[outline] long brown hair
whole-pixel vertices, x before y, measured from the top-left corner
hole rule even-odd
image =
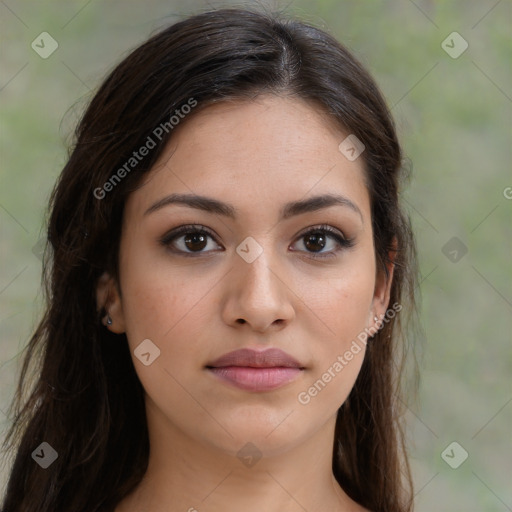
[[[339,409],[333,447],[332,473],[345,491],[357,502],[375,512],[407,512],[412,510],[412,488],[401,423],[401,371],[407,350],[405,329],[408,312],[414,311],[416,272],[415,248],[410,225],[398,202],[403,159],[392,119],[376,83],[351,53],[327,33],[296,20],[241,9],[223,9],[196,15],[162,30],[136,49],[114,69],[97,91],[76,129],[74,146],[52,194],[43,277],[48,307],[27,348],[17,392],[12,407],[13,423],[4,447],[14,455],[3,512],[90,512],[113,509],[141,480],[147,467],[149,447],[142,386],[136,375],[126,341],[104,328],[99,320],[105,311],[97,311],[95,289],[99,277],[105,270],[118,277],[118,254],[124,202],[152,167],[172,135],[168,117],[194,98],[198,110],[214,102],[254,97],[265,92],[290,95],[313,102],[344,130],[364,142],[365,176],[371,200],[375,256],[383,272],[392,252],[395,267],[390,303],[404,306],[401,312],[385,324],[368,345],[364,363],[351,394]],[[160,126],[169,128],[153,139],[156,147],[109,188],[108,193],[98,192]],[[51,468],[43,469],[31,459],[31,453],[44,441],[59,453]]]

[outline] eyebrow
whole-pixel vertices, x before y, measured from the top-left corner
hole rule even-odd
[[[236,209],[231,205],[209,197],[192,194],[171,194],[157,201],[145,211],[144,216],[170,205],[177,204],[204,211],[208,213],[216,214],[224,216],[234,220],[236,217]],[[291,202],[285,204],[280,213],[280,220],[285,220],[298,215],[317,211],[337,205],[347,207],[355,212],[363,219],[363,215],[357,205],[345,196],[334,194],[324,194],[297,201]]]

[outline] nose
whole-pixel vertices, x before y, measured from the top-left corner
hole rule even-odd
[[[252,263],[248,263],[241,258],[235,261],[235,267],[229,275],[226,287],[222,310],[223,321],[228,325],[239,328],[243,325],[247,324],[246,328],[250,328],[254,331],[262,333],[283,328],[294,318],[295,312],[292,301],[295,296],[286,283],[286,279],[282,268],[270,260],[266,255],[268,251],[264,250],[262,254]]]

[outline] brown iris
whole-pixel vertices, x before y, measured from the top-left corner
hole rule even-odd
[[[188,249],[193,250],[197,250],[199,251],[205,248],[207,244],[207,235],[200,233],[189,233],[184,238],[184,242]]]
[[[325,247],[325,235],[318,233],[312,233],[305,236],[304,241],[305,246],[310,250],[314,252],[318,252]]]

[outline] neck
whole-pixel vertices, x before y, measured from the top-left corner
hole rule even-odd
[[[335,418],[330,419],[323,428],[305,441],[280,453],[259,458],[261,453],[254,445],[248,444],[239,456],[232,456],[216,447],[191,437],[166,421],[150,413],[147,418],[150,435],[150,454],[147,472],[139,486],[117,507],[116,512],[146,511],[159,512],[233,512],[243,510],[247,512],[305,512],[318,512],[328,510],[334,512],[352,512],[364,510],[353,502],[344,492],[335,480],[332,473],[332,447],[334,435]]]

